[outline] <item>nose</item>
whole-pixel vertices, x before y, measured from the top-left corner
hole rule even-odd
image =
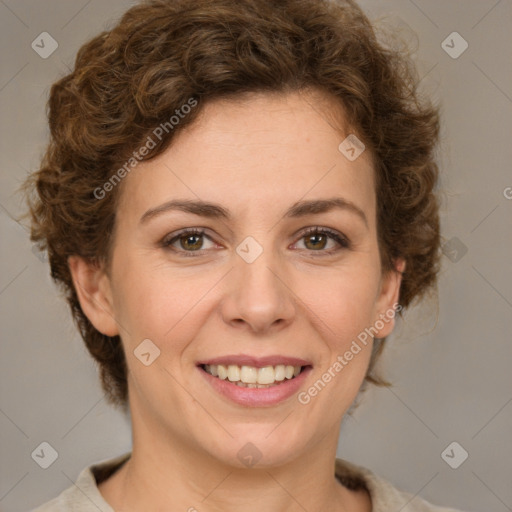
[[[271,250],[265,250],[254,262],[248,263],[236,255],[235,267],[229,276],[229,282],[222,305],[222,316],[225,322],[234,327],[248,329],[254,333],[261,334],[267,334],[271,331],[281,330],[291,323],[296,313],[296,305],[293,292],[287,283],[285,272],[272,256]]]

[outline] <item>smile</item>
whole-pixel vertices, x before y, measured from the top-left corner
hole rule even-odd
[[[206,383],[214,392],[230,402],[246,407],[268,407],[275,406],[289,399],[298,393],[313,369],[311,362],[303,359],[278,355],[263,357],[256,357],[245,355],[232,355],[196,362],[197,367]]]
[[[304,368],[303,366],[281,365],[259,367],[244,365],[240,366],[235,364],[224,365],[220,364],[216,365],[213,364],[201,366],[205,372],[221,380],[226,380],[240,387],[249,388],[268,388],[274,386],[279,385],[285,381],[293,379],[299,375]]]

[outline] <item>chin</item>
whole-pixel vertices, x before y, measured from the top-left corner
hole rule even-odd
[[[208,446],[204,446],[205,451],[209,452],[211,456],[229,466],[240,468],[251,468],[262,469],[281,466],[291,463],[314,442],[307,436],[315,434],[311,432],[294,431],[298,425],[286,424],[286,420],[280,425],[282,418],[271,423],[245,424],[238,427],[229,429],[234,438],[224,436],[216,440],[209,439]]]

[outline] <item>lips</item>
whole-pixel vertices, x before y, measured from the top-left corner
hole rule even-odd
[[[286,399],[296,392],[312,368],[311,362],[299,358],[280,356],[255,357],[242,355],[215,358],[199,362],[197,366],[204,377],[217,392],[235,402],[242,405],[251,406],[267,406],[274,405]]]

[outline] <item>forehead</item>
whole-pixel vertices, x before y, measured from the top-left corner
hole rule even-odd
[[[206,200],[226,205],[231,210],[245,211],[274,212],[299,200],[341,196],[359,205],[370,219],[374,217],[375,207],[374,175],[371,155],[366,150],[352,162],[339,150],[339,145],[350,133],[345,121],[343,107],[331,98],[317,93],[298,93],[278,94],[258,93],[234,99],[218,100],[205,104],[197,120],[176,135],[169,148],[156,158],[139,164],[125,180],[120,208],[127,210],[125,214],[142,215],[145,210],[175,197]]]

